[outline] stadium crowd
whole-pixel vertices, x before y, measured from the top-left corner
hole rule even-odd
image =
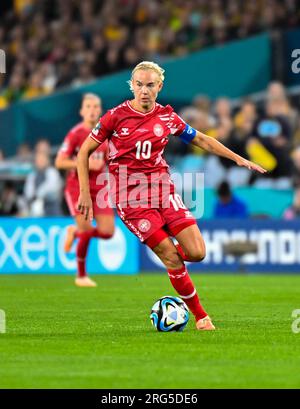
[[[243,38],[267,30],[293,27],[300,23],[300,9],[298,0],[259,0],[248,2],[240,0],[175,0],[171,1],[145,0],[14,0],[0,2],[0,46],[6,53],[7,75],[0,77],[0,109],[20,99],[28,99],[49,93],[61,87],[82,85],[100,76],[134,66],[140,60],[154,60],[159,63],[172,56],[182,56],[192,51],[213,45],[221,45],[230,40]]]

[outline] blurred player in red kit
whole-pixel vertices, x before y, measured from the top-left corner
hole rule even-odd
[[[186,302],[196,321],[196,330],[215,330],[211,319],[201,304],[196,290],[185,265],[185,261],[199,262],[205,258],[205,244],[195,219],[183,203],[170,177],[167,163],[163,157],[164,149],[170,136],[179,137],[184,143],[191,143],[212,153],[231,159],[238,165],[264,173],[264,169],[236,154],[214,139],[194,129],[183,121],[174,111],[170,105],[162,106],[155,101],[163,85],[165,71],[155,63],[143,61],[133,69],[130,84],[135,99],[128,100],[107,112],[102,118],[81,147],[78,157],[78,173],[80,184],[80,194],[77,207],[86,218],[92,218],[92,200],[88,185],[88,156],[104,143],[109,140],[109,172],[113,177],[115,185],[115,194],[114,198],[119,216],[127,226],[140,240],[151,248],[165,265],[172,285],[182,299]],[[134,178],[142,180],[138,206],[136,198]],[[175,245],[170,237],[174,237],[179,244]]]
[[[91,238],[110,239],[114,232],[114,215],[113,210],[109,202],[108,191],[106,184],[98,184],[97,180],[106,170],[107,142],[101,144],[89,158],[89,163],[88,182],[90,188],[91,196],[93,203],[93,214],[97,224],[96,229],[91,225],[91,221],[86,219],[77,209],[77,204],[79,193],[79,182],[77,172],[77,154],[81,146],[97,123],[102,111],[100,98],[96,94],[88,93],[83,96],[80,112],[83,121],[72,128],[67,135],[57,155],[55,163],[57,168],[68,172],[66,181],[65,192],[65,198],[71,215],[75,218],[76,226],[68,226],[64,249],[69,252],[75,239],[77,239],[76,256],[77,254],[77,276],[75,280],[76,285],[82,287],[95,287],[97,284],[87,276],[86,269],[86,259],[88,247]],[[101,201],[97,200],[97,195],[100,190],[102,192]]]

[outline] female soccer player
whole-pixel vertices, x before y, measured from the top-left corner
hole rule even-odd
[[[174,185],[170,178],[167,164],[162,155],[170,135],[178,137],[185,143],[191,143],[212,153],[231,159],[238,165],[263,173],[264,169],[236,154],[214,139],[194,129],[184,122],[169,105],[165,106],[156,103],[157,96],[163,85],[164,77],[164,70],[153,62],[142,62],[134,68],[129,85],[135,97],[106,112],[79,150],[77,163],[80,186],[80,195],[78,201],[78,209],[87,219],[92,217],[92,200],[88,185],[88,159],[90,154],[106,141],[109,140],[109,170],[115,186],[114,199],[119,215],[126,225],[140,240],[151,248],[164,263],[173,287],[184,300],[195,317],[197,330],[215,330],[213,323],[201,304],[184,262],[189,261],[198,262],[205,258],[205,244],[195,219],[182,202],[181,197],[176,193]],[[141,181],[139,188],[139,195],[136,194],[137,180]],[[176,237],[178,245],[174,244],[170,237]]]
[[[92,237],[107,239],[111,238],[114,232],[114,215],[113,210],[108,200],[108,193],[106,185],[101,184],[97,184],[97,178],[105,172],[105,164],[107,148],[107,143],[101,144],[90,157],[87,172],[93,206],[93,212],[98,228],[94,228],[91,224],[77,209],[77,202],[79,194],[79,182],[77,172],[77,154],[81,146],[85,140],[97,123],[102,111],[100,98],[96,94],[88,93],[83,96],[80,112],[83,121],[72,128],[65,138],[56,158],[55,164],[58,169],[68,170],[65,191],[65,198],[71,215],[75,218],[76,226],[68,226],[65,244],[65,251],[69,252],[75,239],[78,238],[76,250],[78,271],[75,281],[76,285],[82,287],[95,287],[97,284],[87,276],[86,267],[86,259],[89,242]],[[97,199],[97,195],[99,190],[105,193],[101,196],[101,200]]]

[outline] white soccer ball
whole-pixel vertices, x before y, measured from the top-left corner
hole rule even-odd
[[[187,324],[189,319],[189,312],[188,308],[182,299],[178,297],[170,296],[165,296],[156,301],[152,308],[150,318],[154,327],[159,331],[163,332],[178,331],[183,331]]]

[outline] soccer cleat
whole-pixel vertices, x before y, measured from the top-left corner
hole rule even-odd
[[[86,276],[84,277],[76,277],[75,282],[76,286],[81,287],[97,287],[97,283],[89,278],[90,277]]]
[[[200,319],[196,322],[196,326],[197,330],[215,330],[215,327],[212,322],[209,316],[207,314],[207,316],[201,319]]]
[[[75,235],[77,228],[74,226],[68,226],[67,229],[66,236],[64,244],[64,250],[66,253],[70,252],[72,245],[75,239]]]

